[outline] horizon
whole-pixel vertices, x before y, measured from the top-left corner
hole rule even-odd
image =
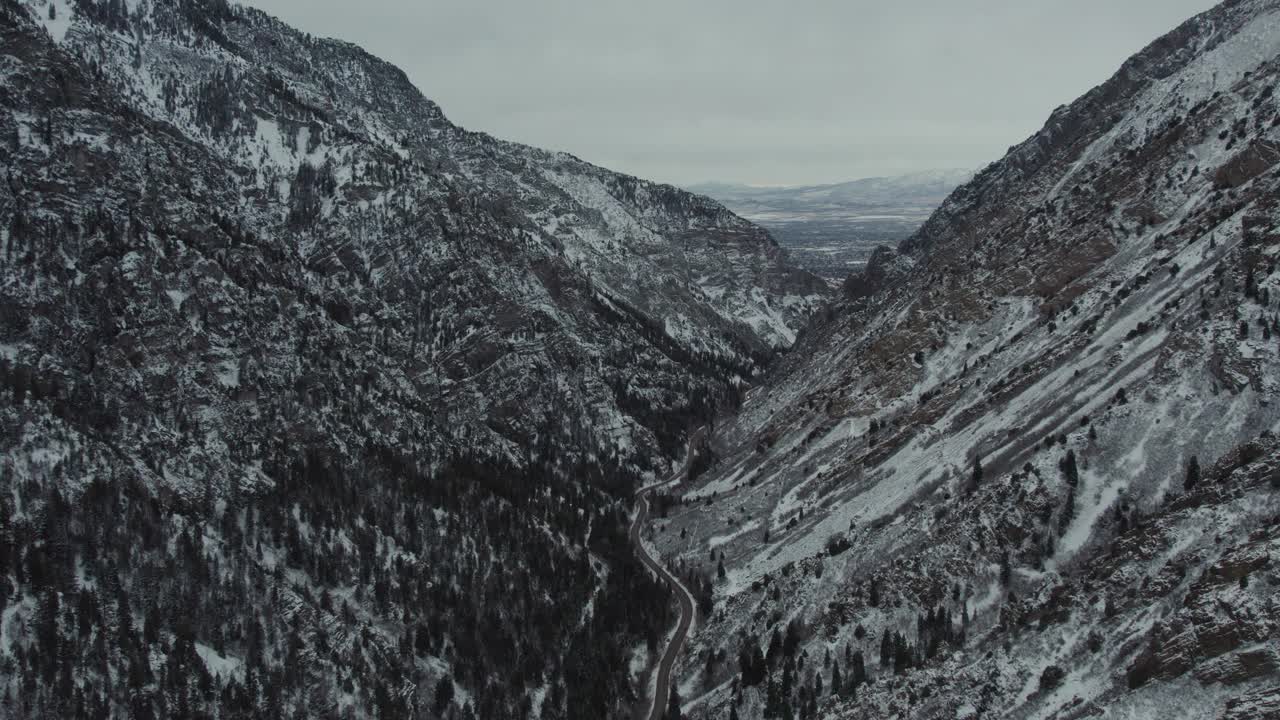
[[[991,163],[985,163],[974,168],[948,167],[924,168],[920,170],[886,175],[871,175],[855,177],[832,182],[812,183],[758,183],[730,182],[718,180],[708,180],[686,183],[677,186],[687,188],[696,188],[717,186],[734,187],[742,187],[754,189],[793,189],[811,187],[824,187],[854,183],[863,181],[883,179],[887,180],[920,176],[936,173],[969,173],[972,177]]]

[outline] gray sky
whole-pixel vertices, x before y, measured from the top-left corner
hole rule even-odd
[[[1214,5],[1208,0],[601,0],[247,0],[306,32],[349,40],[398,65],[455,123],[508,139],[569,152],[612,169],[676,184],[711,180],[765,184],[819,183],[945,167],[979,168],[1039,128],[1052,110],[1108,78],[1126,58],[1192,15]]]

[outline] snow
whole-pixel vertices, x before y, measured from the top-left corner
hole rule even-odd
[[[548,685],[544,683],[543,685],[533,690],[530,694],[530,700],[532,715],[534,717],[542,717],[542,709],[548,690]]]
[[[12,657],[13,653],[13,645],[15,638],[10,629],[14,623],[23,622],[19,615],[29,617],[34,610],[36,604],[34,596],[24,595],[19,602],[9,604],[0,615],[0,649],[4,656]],[[29,637],[29,632],[26,628],[20,627],[15,630],[21,638]]]
[[[221,364],[217,376],[219,383],[225,387],[238,387],[240,384],[240,372],[239,361],[235,359],[226,359]]]
[[[219,676],[225,679],[232,678],[243,681],[243,660],[230,656],[223,656],[211,647],[200,643],[194,643],[195,649],[204,663],[206,668],[211,675]]]
[[[46,0],[45,3],[37,4],[33,9],[33,13],[38,21],[42,24],[56,43],[62,44],[74,21],[74,9],[70,0]],[[56,14],[54,19],[49,19],[49,10],[51,6]]]
[[[184,291],[173,289],[172,289],[165,291],[172,303],[175,311],[180,311],[182,303],[189,297],[190,293]]]
[[[758,530],[761,526],[761,521],[757,519],[743,523],[736,528],[733,532],[723,535],[712,536],[708,541],[708,547],[711,549],[716,549],[748,533]]]
[[[1077,494],[1077,514],[1060,540],[1058,545],[1059,553],[1064,557],[1070,557],[1078,551],[1092,535],[1095,524],[1105,511],[1113,506],[1120,492],[1127,484],[1123,478],[1114,475],[1111,480],[1105,480],[1085,470],[1081,475],[1082,489],[1091,489]]]
[[[1004,594],[1003,589],[998,579],[991,581],[982,597],[973,602],[970,606],[970,611],[973,616],[990,609],[996,606]],[[990,568],[993,572],[998,572],[998,566]]]
[[[294,149],[282,133],[279,124],[275,120],[259,118],[257,124],[255,140],[258,146],[264,154],[265,160],[271,165],[278,169],[288,172],[296,171],[298,163]]]
[[[30,450],[28,456],[31,462],[38,466],[53,467],[68,457],[72,449],[61,443],[45,439],[45,444]]]
[[[756,473],[755,469],[744,474],[745,468],[744,464],[731,473],[717,478],[713,481],[683,495],[688,500],[698,500],[724,493],[731,492],[736,484],[748,482]]]
[[[643,644],[638,644],[633,647],[628,659],[628,666],[629,676],[633,684],[638,685],[645,670],[649,667],[650,659],[647,647]]]

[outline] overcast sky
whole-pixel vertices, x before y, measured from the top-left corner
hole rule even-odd
[[[1039,128],[1052,110],[1108,78],[1127,57],[1189,17],[1214,5],[1208,0],[248,0],[309,33],[349,40],[396,64],[458,124],[508,139],[570,152],[595,163],[651,179],[680,184],[712,180],[761,184],[806,184],[948,167],[979,168]]]

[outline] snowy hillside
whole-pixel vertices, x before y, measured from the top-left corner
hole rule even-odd
[[[688,435],[788,346],[830,290],[814,276],[787,267],[767,233],[704,198],[456,127],[395,68],[348,44],[306,36],[259,12],[217,0],[0,0],[0,387],[0,681],[3,717],[607,717],[630,707],[643,692],[639,675],[668,619],[667,596],[641,568],[625,535],[631,490],[682,458]]]
[[[1233,0],[1181,26],[1127,62],[1114,78],[1052,114],[1045,128],[959,188],[898,251],[879,253],[845,284],[845,297],[745,401],[740,413],[717,421],[711,443],[717,462],[673,496],[668,516],[654,527],[655,547],[685,569],[714,579],[716,610],[703,621],[682,670],[684,710],[692,718],[800,717],[879,718],[1276,717],[1280,705],[1276,552],[1280,413],[1280,272],[1280,2]]]

